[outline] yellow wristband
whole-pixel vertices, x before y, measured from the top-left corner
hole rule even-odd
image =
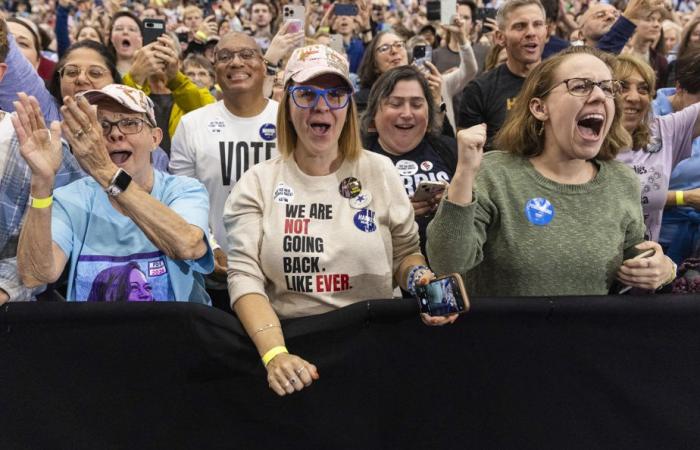
[[[681,206],[685,205],[684,196],[684,191],[675,191],[676,203],[677,206]]]
[[[207,36],[204,32],[200,31],[197,31],[195,34],[196,37],[200,40],[204,42],[208,41],[207,40]]]
[[[35,198],[30,195],[30,203],[32,208],[40,209],[44,209],[50,206],[53,202],[53,197],[52,195],[48,197],[44,198]]]
[[[263,356],[262,359],[264,366],[266,367],[273,358],[282,353],[289,353],[286,347],[284,346],[276,346],[267,351]]]

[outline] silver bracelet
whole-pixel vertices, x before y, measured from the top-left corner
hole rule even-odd
[[[255,330],[255,334],[268,330],[272,328],[281,328],[281,325],[271,324],[267,324]]]

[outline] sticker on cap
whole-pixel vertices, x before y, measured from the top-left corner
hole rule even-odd
[[[341,181],[339,187],[339,191],[341,195],[345,198],[353,198],[360,194],[362,190],[362,186],[359,180],[353,177],[347,177]]]
[[[396,168],[401,176],[410,176],[416,174],[418,171],[418,165],[416,162],[408,160],[399,160],[396,164]]]
[[[360,194],[349,200],[350,206],[354,209],[361,209],[365,208],[370,204],[372,200],[372,196],[369,191],[363,190]]]
[[[294,197],[294,191],[291,187],[286,185],[284,182],[280,182],[275,189],[273,193],[273,198],[276,203],[290,204]]]
[[[222,119],[217,117],[212,120],[207,124],[207,128],[210,133],[215,134],[221,134],[226,126],[224,120]]]
[[[369,233],[370,232],[374,232],[376,229],[375,216],[375,212],[369,209],[362,209],[354,215],[354,223],[357,228],[361,231]]]
[[[426,172],[430,171],[434,166],[432,162],[427,160],[421,163],[420,166],[421,169]]]
[[[259,132],[261,138],[265,140],[270,141],[276,139],[276,126],[271,123],[265,123],[260,127]]]
[[[525,208],[525,217],[533,224],[539,226],[544,226],[549,224],[552,220],[555,214],[553,206],[546,198],[534,198],[527,201]]]

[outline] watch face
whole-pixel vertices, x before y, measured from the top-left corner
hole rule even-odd
[[[107,188],[106,191],[110,196],[115,196],[119,195],[122,191],[121,189],[116,186],[112,185]]]

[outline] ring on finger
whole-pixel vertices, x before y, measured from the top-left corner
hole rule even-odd
[[[297,375],[301,375],[301,373],[305,370],[307,369],[305,367],[301,367],[301,368],[295,370],[295,373],[297,373]]]
[[[74,132],[75,137],[79,139],[80,138],[85,134],[85,131],[81,129],[77,130],[79,131]]]
[[[289,382],[292,384],[295,384],[298,380],[296,378],[292,378],[290,380],[289,378]]]

